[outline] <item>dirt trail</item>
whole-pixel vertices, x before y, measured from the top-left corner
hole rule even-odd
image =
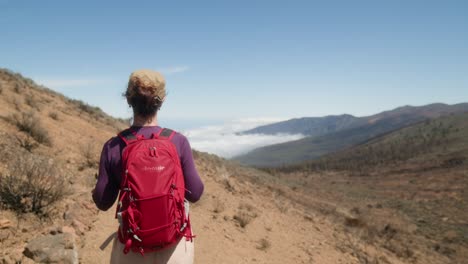
[[[80,263],[109,263],[110,259],[110,255],[112,247],[112,240],[109,244],[104,251],[100,249],[101,244],[111,235],[116,232],[117,226],[117,222],[114,217],[115,208],[112,208],[105,212],[100,211],[97,216],[97,220],[93,224],[92,230],[86,234],[83,238],[82,248],[80,248],[79,253],[80,259]]]
[[[327,234],[331,234],[330,226],[324,221],[316,222],[311,228],[301,227],[296,221],[292,222],[290,217],[283,217],[268,213],[265,218],[275,219],[265,228],[254,228],[244,232],[240,231],[228,221],[217,222],[205,218],[200,212],[194,213],[194,225],[197,230],[198,237],[196,243],[195,263],[317,263],[355,263],[349,260],[344,262],[345,258],[341,252],[337,252],[331,240],[326,238]],[[106,212],[99,212],[91,230],[82,239],[82,247],[79,251],[80,263],[109,263],[112,246],[112,240],[103,251],[98,247],[115,232],[117,225],[112,208]],[[303,234],[287,231],[296,228],[301,230]],[[260,245],[262,237],[266,241],[264,245]]]
[[[276,196],[266,188],[263,190],[247,182],[242,182],[232,179],[229,184],[231,190],[227,192],[225,183],[221,182],[202,166],[199,166],[202,173],[209,177],[204,177],[205,185],[205,192],[201,200],[191,206],[191,216],[194,233],[198,236],[195,239],[195,263],[224,263],[228,264],[253,263],[358,263],[356,259],[347,253],[343,253],[337,248],[334,228],[332,223],[328,221],[326,217],[304,212],[303,208],[299,208],[287,198]],[[91,228],[82,238],[82,247],[79,251],[80,263],[109,263],[112,246],[112,241],[103,252],[99,247],[117,229],[117,222],[114,218],[115,207],[105,212],[99,212],[96,219]]]

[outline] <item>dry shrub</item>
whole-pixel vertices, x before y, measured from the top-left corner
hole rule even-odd
[[[69,103],[70,102],[76,106],[77,106],[80,111],[80,115],[82,111],[83,112],[88,113],[90,116],[95,118],[96,119],[103,118],[106,116],[102,110],[98,107],[92,106],[80,100],[69,99]]]
[[[82,169],[89,168],[93,168],[98,166],[98,158],[95,146],[92,142],[89,142],[81,146],[80,150],[81,154],[84,159],[84,162],[81,168]]]
[[[50,146],[52,145],[52,141],[47,131],[42,125],[39,118],[32,112],[24,113],[24,111],[21,115],[15,114],[9,118],[17,126],[20,131],[24,131],[38,142]]]
[[[256,209],[253,205],[246,203],[242,203],[239,205],[239,209],[242,210],[244,210],[248,212],[250,212],[256,216]]]
[[[268,250],[271,246],[271,244],[267,239],[263,238],[257,243],[259,243],[256,248],[260,250],[264,251]]]
[[[40,108],[39,103],[33,95],[27,95],[25,99],[25,103],[30,106],[30,107],[38,110],[39,112]]]
[[[53,119],[54,120],[58,121],[59,119],[58,113],[54,112],[50,112],[49,115],[49,117]]]
[[[279,199],[275,199],[274,202],[279,211],[283,214],[288,213],[289,210],[291,206],[291,204],[284,200]]]
[[[223,178],[222,181],[222,183],[227,191],[230,192],[234,193],[235,192],[235,188],[233,183],[232,182],[229,178]]]
[[[18,82],[17,81],[14,87],[14,91],[18,94],[20,94],[22,89],[23,89],[22,84]]]
[[[54,166],[53,162],[41,156],[35,155],[19,156],[9,169],[4,175],[0,175],[0,202],[5,208],[10,209],[18,213],[26,213],[31,212],[40,215],[45,215],[52,204],[62,199],[66,193],[65,177],[59,173],[57,166]]]
[[[223,202],[220,200],[219,199],[215,199],[213,203],[213,212],[216,213],[220,213],[224,211],[225,210],[225,206]]]
[[[248,213],[244,211],[241,211],[237,213],[239,214],[234,215],[233,219],[237,221],[242,228],[244,228],[250,223],[253,218]]]
[[[31,152],[39,146],[39,144],[29,135],[24,136],[26,137],[16,136],[16,138],[20,146],[25,149],[29,152]]]
[[[230,178],[231,175],[224,165],[217,167],[216,175],[217,174],[221,180],[221,182],[224,186],[227,191],[231,192],[235,192],[235,187],[231,179]]]
[[[344,220],[344,224],[346,227],[357,228],[367,227],[367,222],[359,207],[354,207],[349,210],[350,211],[340,212],[343,216]]]
[[[21,110],[22,102],[20,98],[14,97],[13,98],[11,101],[11,102],[14,106],[17,111],[20,111]]]
[[[257,211],[252,205],[245,203],[241,203],[239,206],[239,210],[237,214],[232,218],[237,221],[242,228],[246,227],[252,220],[258,216]]]

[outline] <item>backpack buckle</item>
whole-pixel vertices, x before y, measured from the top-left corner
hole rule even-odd
[[[133,236],[134,239],[140,242],[142,242],[142,241],[135,233]]]

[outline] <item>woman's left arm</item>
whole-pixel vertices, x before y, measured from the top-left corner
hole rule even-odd
[[[105,211],[109,209],[114,203],[117,197],[119,190],[118,184],[116,183],[115,178],[112,177],[110,167],[110,160],[109,141],[104,146],[101,154],[98,179],[94,190],[92,196],[94,202],[99,209]]]

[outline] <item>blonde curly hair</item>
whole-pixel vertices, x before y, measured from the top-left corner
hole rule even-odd
[[[124,94],[128,103],[133,109],[135,114],[143,116],[150,116],[155,114],[160,108],[166,96],[165,83],[164,77],[158,72],[146,69],[142,69],[133,72],[130,76],[126,92]]]

